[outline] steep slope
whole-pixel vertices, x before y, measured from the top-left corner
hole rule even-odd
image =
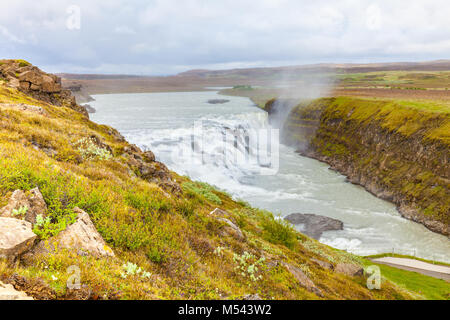
[[[450,108],[445,104],[415,101],[386,101],[374,99],[364,99],[340,97],[336,98],[325,98],[303,103],[293,108],[282,131],[286,143],[297,146],[301,153],[328,163],[331,167],[347,176],[350,182],[364,186],[370,192],[381,198],[395,203],[403,216],[407,218],[423,224],[431,230],[449,236],[450,228]],[[270,112],[274,112],[275,100],[270,100],[265,107]]]
[[[170,171],[161,163],[157,162],[150,151],[145,152],[127,143],[114,128],[89,122],[85,115],[63,105],[58,106],[33,98],[18,90],[4,85],[0,86],[0,208],[11,203],[11,193],[15,197],[20,194],[35,202],[37,194],[42,194],[39,211],[45,210],[45,220],[40,214],[35,216],[33,232],[37,234],[38,247],[52,245],[75,221],[78,214],[85,212],[107,245],[98,250],[109,253],[102,257],[92,256],[76,247],[52,250],[44,253],[34,249],[16,257],[16,265],[0,258],[0,280],[37,299],[226,299],[252,297],[271,299],[402,299],[422,297],[385,279],[380,290],[368,290],[361,268],[365,261],[359,257],[327,247],[295,231],[288,225],[275,219],[271,213],[252,208],[244,203],[234,201],[226,194],[206,184],[193,182]],[[81,287],[68,289],[66,284],[73,282],[73,272],[79,275]],[[13,219],[30,210],[37,212],[38,208],[21,208],[12,211]]]

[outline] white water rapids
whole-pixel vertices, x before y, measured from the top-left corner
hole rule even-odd
[[[268,140],[257,140],[258,133],[270,132],[266,113],[257,108],[247,98],[235,97],[224,97],[231,101],[224,104],[208,104],[209,99],[225,98],[214,92],[190,92],[95,95],[96,101],[89,103],[98,111],[90,116],[93,121],[115,127],[132,143],[154,152],[158,160],[164,162],[170,169],[194,179],[210,183],[231,194],[234,198],[245,200],[254,206],[269,210],[282,216],[292,213],[313,213],[338,219],[344,222],[344,230],[325,232],[319,241],[361,255],[366,255],[392,251],[450,263],[450,240],[446,237],[432,232],[421,225],[402,218],[391,203],[378,199],[360,187],[347,183],[344,176],[330,170],[326,164],[296,154],[292,148],[280,144],[278,152],[274,143],[270,144],[271,154],[266,152],[266,146],[251,142]],[[193,125],[200,120],[201,127]],[[235,134],[237,139],[228,139]],[[275,159],[274,154],[280,154]]]

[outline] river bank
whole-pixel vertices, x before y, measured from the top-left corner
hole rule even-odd
[[[450,114],[445,107],[438,111],[426,109],[427,105],[417,103],[408,108],[407,102],[397,103],[391,101],[365,100],[353,98],[322,98],[309,103],[300,104],[291,110],[283,128],[283,141],[295,147],[299,153],[326,163],[333,169],[345,175],[351,183],[360,185],[379,198],[395,203],[402,216],[424,225],[430,230],[448,236],[450,223],[449,154],[448,130],[450,122]],[[283,103],[272,100],[265,105],[266,110],[273,116],[283,107]]]

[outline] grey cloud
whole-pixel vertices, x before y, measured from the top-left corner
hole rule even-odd
[[[416,0],[405,2],[395,1],[343,0],[337,1],[259,0],[214,1],[206,0],[155,0],[151,1],[109,0],[42,0],[38,3],[31,0],[16,0],[0,11],[0,56],[23,58],[44,66],[52,71],[83,72],[168,74],[192,68],[218,68],[280,65],[323,62],[365,62],[447,58],[450,53],[448,34],[450,29],[449,6],[445,0],[430,1]],[[67,28],[67,8],[73,4],[81,8],[81,30],[71,30]]]

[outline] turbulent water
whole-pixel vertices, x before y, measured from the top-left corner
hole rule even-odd
[[[237,199],[245,200],[254,206],[269,210],[282,216],[292,213],[313,213],[338,219],[344,222],[344,230],[325,232],[319,241],[337,248],[362,255],[391,252],[414,255],[424,258],[450,262],[450,241],[447,237],[433,233],[421,225],[402,218],[393,205],[375,197],[362,188],[346,182],[345,177],[328,169],[328,165],[296,154],[293,149],[276,143],[276,131],[270,130],[266,113],[257,108],[247,98],[235,97],[226,97],[230,102],[223,104],[208,104],[207,100],[221,98],[215,91],[203,92],[96,95],[91,105],[98,111],[91,115],[92,120],[115,127],[132,143],[154,152],[157,158],[174,171],[217,186]]]

